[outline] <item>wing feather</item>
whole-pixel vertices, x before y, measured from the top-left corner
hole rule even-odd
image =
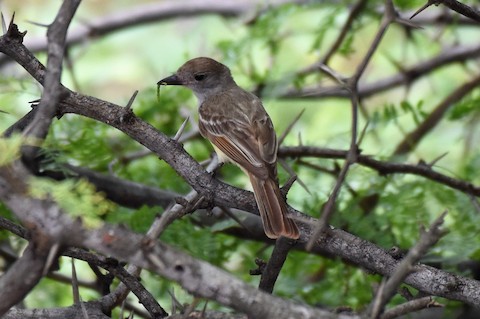
[[[241,94],[247,94],[247,103],[238,103],[238,99],[234,100],[230,94],[224,93],[214,99],[209,99],[208,103],[203,103],[200,107],[199,112],[200,116],[199,123],[199,127],[201,134],[211,141],[219,151],[223,152],[228,158],[246,170],[262,179],[275,176],[275,168],[277,148],[276,135],[271,121],[258,98],[242,90]],[[215,107],[215,112],[209,111]]]

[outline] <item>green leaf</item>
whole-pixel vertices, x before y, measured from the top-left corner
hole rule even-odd
[[[32,197],[43,200],[53,200],[66,212],[75,217],[82,217],[87,225],[92,227],[100,224],[102,216],[113,211],[115,205],[105,198],[103,194],[96,191],[94,186],[86,180],[82,179],[78,180],[66,180],[60,182],[42,178],[32,178],[29,182],[29,192]]]
[[[0,138],[0,167],[9,164],[15,160],[20,159],[20,149],[22,145],[23,145],[25,141],[23,137],[19,134],[15,134],[9,138]]]

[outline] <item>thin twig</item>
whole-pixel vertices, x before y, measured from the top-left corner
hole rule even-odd
[[[380,26],[366,54],[359,65],[354,75],[344,83],[346,87],[350,95],[352,113],[351,128],[351,136],[350,147],[343,166],[339,174],[333,189],[326,203],[323,207],[318,224],[307,245],[307,251],[312,248],[320,235],[327,226],[334,211],[334,207],[342,186],[348,173],[350,166],[357,162],[358,156],[357,136],[358,116],[358,83],[367,66],[371,60],[390,24],[395,20],[396,14],[391,0],[386,0],[386,9]],[[340,84],[344,82],[342,80]]]
[[[303,114],[305,110],[306,109],[302,109],[297,115],[290,123],[282,134],[278,139],[278,145],[282,145],[282,144],[284,140],[288,134],[292,129],[295,124],[296,124]]]
[[[378,319],[384,311],[384,308],[386,304],[395,294],[402,281],[411,273],[415,265],[425,254],[446,232],[440,228],[442,225],[447,212],[443,212],[432,224],[428,230],[421,230],[421,235],[419,241],[411,248],[407,254],[397,266],[395,270],[391,276],[377,293],[368,310],[369,318]]]
[[[290,188],[296,180],[299,184],[307,193],[311,195],[311,193],[308,187],[298,176],[295,172],[288,164],[285,160],[279,158],[278,162],[288,173],[290,176],[289,180],[282,186],[282,190],[288,192]]]
[[[439,303],[435,302],[431,296],[428,296],[411,300],[404,303],[394,307],[384,312],[380,317],[380,319],[393,319],[411,313],[427,308],[438,307],[443,307],[443,305]]]

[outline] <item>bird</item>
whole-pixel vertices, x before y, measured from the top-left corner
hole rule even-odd
[[[214,148],[221,163],[231,162],[239,166],[248,176],[252,186],[266,236],[272,239],[276,239],[282,236],[293,239],[298,239],[300,235],[297,225],[289,216],[286,201],[279,187],[276,167],[278,143],[273,124],[262,103],[260,98],[237,85],[233,78],[230,70],[227,66],[208,57],[198,57],[185,62],[175,73],[159,81],[156,85],[180,85],[192,90],[198,101],[199,120],[198,125],[201,135],[210,141]]]

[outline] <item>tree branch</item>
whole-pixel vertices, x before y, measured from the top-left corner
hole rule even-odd
[[[421,163],[414,165],[380,161],[366,155],[359,155],[356,163],[365,166],[375,170],[381,175],[400,174],[411,174],[423,177],[460,191],[464,193],[480,197],[480,186],[476,186],[469,182],[453,178],[437,172],[433,170],[431,166]],[[349,151],[328,149],[308,146],[298,146],[296,147],[283,147],[279,149],[279,156],[296,158],[311,157],[345,159]]]
[[[13,306],[20,302],[29,293],[42,277],[47,259],[50,246],[42,245],[44,247],[38,247],[38,242],[32,240],[20,258],[11,265],[7,272],[0,276],[0,293],[2,296],[2,301],[0,304],[0,317],[8,311]]]
[[[32,121],[25,129],[24,134],[29,137],[42,140],[46,137],[52,120],[56,113],[56,107],[60,99],[61,89],[60,81],[61,77],[66,35],[69,25],[81,0],[64,0],[58,13],[54,21],[49,27],[47,32],[48,44],[47,70],[45,76],[44,89],[43,94]],[[33,161],[39,148],[28,146],[23,148],[23,155],[27,161]]]
[[[386,77],[371,83],[358,83],[358,98],[363,99],[396,87],[403,85],[408,85],[438,69],[452,63],[462,62],[469,59],[475,58],[480,56],[480,45],[472,46],[459,46],[447,49],[436,56],[420,62],[409,68],[405,69],[394,75]],[[349,94],[345,87],[340,85],[335,86],[306,88],[299,91],[298,89],[288,90],[280,97],[284,98],[314,98],[329,97],[348,98]]]
[[[272,293],[276,281],[285,261],[287,257],[288,253],[292,247],[292,241],[284,237],[281,237],[275,241],[275,245],[271,255],[270,259],[263,270],[261,276],[259,285],[259,289],[260,289],[268,293]]]
[[[120,31],[126,28],[149,23],[157,23],[163,20],[167,20],[180,17],[191,17],[209,14],[214,14],[225,17],[236,17],[248,14],[249,12],[260,11],[265,8],[265,2],[258,0],[245,0],[241,1],[229,0],[218,1],[214,0],[199,0],[181,1],[172,0],[138,5],[133,7],[96,18],[70,31],[66,40],[66,47],[70,47],[92,39],[99,38],[108,34]],[[36,38],[28,39],[25,44],[32,53],[46,51],[47,47],[47,43],[44,37],[38,37]],[[273,7],[282,5],[288,3],[302,3],[307,2],[304,0],[274,0],[268,2],[268,7]],[[10,60],[5,56],[0,56],[0,66]]]
[[[369,309],[368,316],[374,319],[379,318],[384,311],[385,304],[395,295],[397,289],[404,280],[414,269],[415,265],[425,254],[446,232],[440,228],[443,223],[446,212],[444,212],[435,220],[426,232],[423,228],[421,231],[421,236],[418,242],[411,248],[407,254],[398,265],[390,278],[383,284],[383,282]]]
[[[40,318],[57,319],[63,319],[67,318],[72,319],[86,319],[81,309],[81,305],[73,305],[73,306],[62,308],[34,309],[25,309],[13,308],[1,318],[6,319],[36,319]],[[102,311],[100,303],[96,302],[88,302],[83,304],[83,306],[86,310],[88,315],[88,319],[108,319],[112,317],[106,315]]]

